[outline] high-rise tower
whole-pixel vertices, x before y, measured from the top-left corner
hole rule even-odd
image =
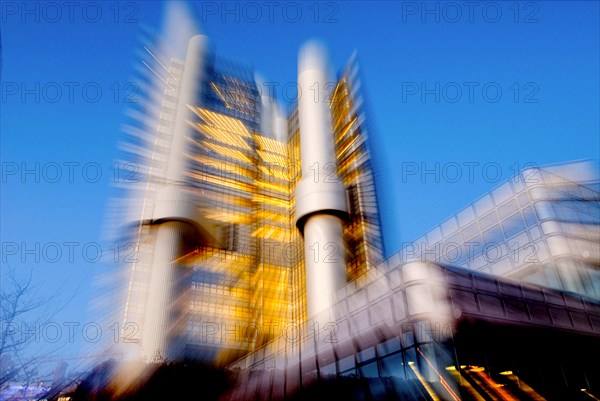
[[[315,317],[327,320],[322,313],[330,308],[333,293],[349,280],[372,268],[384,258],[373,176],[366,141],[366,127],[355,60],[334,80],[330,77],[324,50],[313,42],[302,49],[299,61],[299,98],[287,117],[275,100],[262,95],[260,84],[250,70],[216,58],[205,36],[191,37],[184,60],[170,57],[165,49],[145,45],[148,82],[153,91],[144,109],[134,113],[137,122],[128,130],[138,141],[128,147],[147,174],[136,192],[135,210],[142,209],[142,218],[136,217],[131,235],[139,245],[138,258],[128,266],[124,324],[133,323],[137,330],[127,338],[138,347],[136,352],[148,361],[191,357],[224,363],[279,335],[285,328],[302,326]]]

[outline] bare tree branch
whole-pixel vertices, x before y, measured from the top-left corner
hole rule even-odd
[[[56,315],[78,294],[80,287],[67,299],[60,299],[64,292],[59,289],[54,295],[42,296],[40,288],[33,284],[33,270],[29,271],[24,278],[18,278],[14,268],[6,263],[6,273],[2,278],[2,286],[0,294],[0,385],[17,377],[21,378],[28,382],[36,379],[36,368],[66,344],[58,346],[54,350],[45,351],[43,355],[28,355],[27,349],[38,336],[40,328],[47,324],[52,322]]]

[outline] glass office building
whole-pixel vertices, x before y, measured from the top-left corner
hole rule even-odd
[[[541,168],[527,168],[431,230],[408,246],[402,252],[402,258],[433,261],[530,283],[584,294],[600,299],[599,243],[600,239],[600,205],[597,192],[598,178],[589,162],[578,162]]]
[[[135,121],[127,128],[132,139],[125,145],[129,157],[143,167],[146,176],[129,195],[134,212],[128,238],[139,245],[134,262],[127,266],[125,311],[122,320],[125,326],[134,322],[136,330],[124,331],[131,348],[146,360],[176,359],[193,357],[221,364],[234,359],[275,338],[286,323],[304,324],[308,320],[303,233],[297,227],[296,201],[296,187],[302,178],[301,127],[297,103],[287,117],[279,104],[262,92],[252,70],[217,57],[205,37],[197,36],[191,40],[184,60],[165,56],[162,47],[144,46],[143,73],[147,80],[148,102],[132,112]],[[348,206],[341,219],[343,248],[331,252],[331,258],[341,259],[345,267],[344,282],[364,274],[383,260],[383,248],[373,175],[367,143],[367,127],[361,105],[357,64],[352,59],[325,95],[327,102],[322,104],[330,115],[334,162],[326,167],[327,177],[342,184],[343,200]],[[309,210],[308,217],[318,214],[320,210]]]

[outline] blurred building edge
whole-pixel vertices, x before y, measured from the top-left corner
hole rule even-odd
[[[185,61],[156,56],[151,45],[145,46],[148,61],[144,61],[154,97],[130,114],[135,118],[128,130],[132,139],[125,147],[144,173],[144,178],[129,192],[133,213],[125,222],[137,247],[133,262],[127,265],[125,313],[122,318],[122,345],[133,350],[125,353],[149,361],[189,358],[220,364],[228,363],[278,336],[278,328],[290,323],[304,325],[331,307],[331,295],[347,282],[375,268],[383,259],[384,252],[369,150],[356,61],[351,61],[337,79],[331,81],[323,51],[315,43],[305,46],[303,93],[287,118],[266,86],[261,87],[251,70],[216,57],[205,36],[195,35],[190,41]],[[311,268],[305,270],[307,251]]]

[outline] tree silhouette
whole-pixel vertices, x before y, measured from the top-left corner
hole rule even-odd
[[[36,355],[27,348],[39,339],[40,328],[49,323],[66,305],[75,295],[65,300],[60,299],[60,291],[52,295],[46,296],[41,295],[40,286],[33,283],[33,273],[31,269],[24,277],[18,278],[14,268],[6,265],[6,272],[2,276],[0,292],[0,389],[10,381],[17,381],[27,384],[40,380],[39,368],[40,364],[52,357],[60,347]]]

